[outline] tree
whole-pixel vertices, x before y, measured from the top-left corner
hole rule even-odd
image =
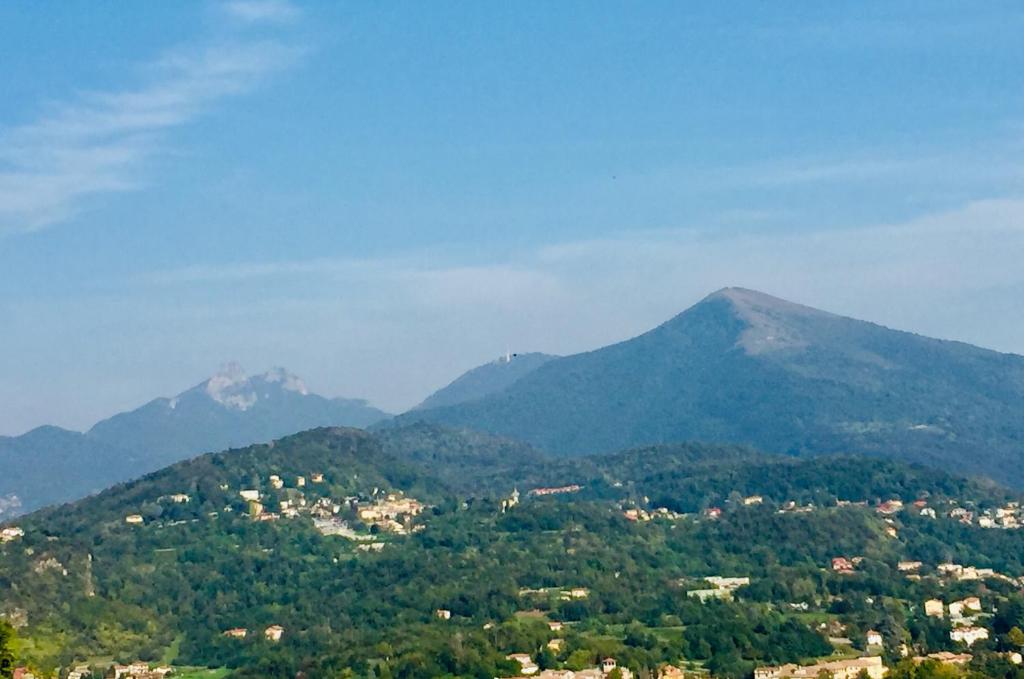
[[[14,628],[8,622],[0,620],[0,679],[10,679],[13,677],[15,657],[14,656],[13,646],[15,634]]]
[[[1019,627],[1015,626],[1008,631],[1008,639],[1010,643],[1019,648],[1024,648],[1024,632]]]
[[[575,671],[581,671],[593,663],[593,653],[585,649],[578,649],[570,654],[565,663],[566,667]]]

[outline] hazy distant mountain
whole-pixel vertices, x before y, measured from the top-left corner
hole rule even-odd
[[[132,468],[138,465],[138,461],[133,455],[114,446],[96,440],[81,433],[50,426],[43,426],[16,437],[0,437],[0,512],[0,520],[49,504],[75,499],[103,489],[114,481],[130,477]]]
[[[524,376],[558,356],[540,353],[508,354],[507,355],[468,371],[446,386],[426,398],[416,409],[433,408],[452,405],[474,400],[502,391]]]
[[[234,363],[202,383],[174,397],[156,399],[138,408],[100,422],[84,434],[52,427],[42,427],[20,436],[0,439],[0,519],[52,503],[72,500],[200,453],[268,441],[290,433],[320,426],[347,426],[364,427],[389,416],[361,400],[337,398],[330,399],[310,393],[301,379],[280,368],[250,378]]]
[[[183,455],[248,445],[319,426],[334,425],[364,427],[389,416],[361,400],[336,398],[330,399],[310,393],[301,379],[281,368],[248,378],[238,365],[232,364],[202,383],[172,398],[158,398],[133,411],[119,414],[98,423],[88,432],[88,436],[125,448],[147,451],[147,458],[155,461],[154,469],[180,459]]]
[[[482,430],[523,440],[552,453],[575,455],[659,442],[694,440],[751,444],[766,450],[796,454],[844,451],[885,455],[918,461],[962,472],[981,473],[1024,486],[1024,357],[997,353],[961,343],[932,339],[812,309],[749,290],[732,288],[719,291],[662,325],[636,338],[591,352],[549,361],[502,391],[471,402],[407,413],[398,422],[422,419]]]

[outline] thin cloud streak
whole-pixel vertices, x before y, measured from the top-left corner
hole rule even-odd
[[[618,267],[629,268],[643,260],[647,267],[663,264],[668,267],[685,264],[705,278],[715,266],[715,275],[721,279],[745,275],[739,271],[729,272],[731,259],[765,262],[764,276],[773,265],[805,254],[807,275],[829,277],[815,265],[814,256],[848,258],[847,270],[869,262],[890,264],[894,276],[924,275],[926,270],[935,267],[936,257],[945,260],[974,254],[1000,262],[1016,257],[1020,251],[1013,246],[1024,239],[1024,199],[991,199],[974,201],[953,210],[925,215],[902,222],[852,228],[764,234],[754,231],[721,233],[713,229],[666,229],[627,233],[620,236],[545,245],[512,260],[490,264],[470,263],[413,255],[377,259],[331,258],[194,266],[148,273],[137,281],[159,286],[200,285],[217,282],[241,282],[265,279],[324,277],[349,279],[409,281],[413,286],[448,275],[458,280],[458,286],[480,284],[486,277],[499,280],[513,272],[570,278],[592,272],[597,278]],[[994,266],[990,264],[972,268],[970,280],[956,280],[957,286],[1024,280],[1024,272],[1013,266]],[[947,270],[943,272],[944,287],[953,284]],[[928,287],[942,281],[927,281]]]
[[[303,51],[279,40],[250,40],[239,38],[213,44],[181,46],[145,67],[147,83],[118,91],[84,93],[33,123],[0,131],[0,234],[40,229],[71,218],[89,197],[138,189],[143,185],[138,176],[146,161],[161,150],[162,133],[190,122],[221,99],[250,92],[268,75],[294,64]]]

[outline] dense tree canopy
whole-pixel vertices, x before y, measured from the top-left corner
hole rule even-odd
[[[464,442],[433,455],[402,456],[401,447],[360,432],[319,430],[262,446],[197,458],[64,509],[43,511],[23,521],[24,537],[0,547],[0,613],[27,619],[25,657],[50,669],[90,658],[161,660],[234,669],[237,676],[497,677],[518,672],[510,653],[529,653],[541,667],[589,667],[607,655],[639,673],[668,662],[706,668],[721,677],[744,677],[757,665],[798,662],[832,654],[831,636],[848,636],[859,653],[867,629],[881,630],[889,657],[904,643],[916,653],[960,649],[949,637],[949,623],[923,616],[923,600],[979,595],[992,617],[993,639],[974,648],[993,653],[1009,649],[1024,623],[1024,602],[1007,581],[948,582],[936,576],[935,565],[950,560],[1020,576],[1024,571],[1024,531],[981,530],[946,518],[930,519],[908,511],[888,520],[872,506],[880,500],[925,498],[932,506],[994,506],[1010,498],[1006,491],[895,463],[840,458],[811,461],[764,456],[742,448],[665,446],[594,458],[574,469],[539,458],[520,475],[508,464],[501,479],[487,479],[472,457],[487,454],[487,440]],[[374,533],[381,551],[361,549],[367,543],[320,533],[309,515],[254,521],[239,489],[260,489],[262,503],[359,500],[398,490],[431,504],[404,535]],[[747,576],[752,581],[729,596],[702,601],[688,592],[713,588],[705,576]],[[573,482],[583,487],[575,492],[531,497],[529,488]],[[623,508],[653,509],[673,509],[650,521],[629,521]],[[829,567],[834,556],[858,557],[855,574],[837,574]],[[921,560],[920,579],[909,579],[896,565],[904,559]],[[501,503],[507,485],[518,485],[525,495],[516,507]],[[342,508],[338,515],[370,537],[354,509]],[[279,643],[263,637],[271,624],[285,628]],[[456,474],[449,465],[474,470],[452,491]],[[904,669],[907,677],[930,676],[923,665]],[[422,452],[432,432],[413,431]],[[244,639],[223,635],[232,627],[248,630]],[[723,508],[717,519],[700,512],[711,505]],[[280,489],[268,484],[271,474],[287,481]],[[138,514],[142,524],[128,524],[125,516]],[[188,494],[188,502],[170,501],[175,494]],[[296,486],[316,474],[323,481]],[[869,503],[839,506],[838,499]]]

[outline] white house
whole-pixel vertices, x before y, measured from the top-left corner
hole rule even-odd
[[[535,674],[539,671],[539,667],[533,660],[529,653],[514,653],[506,656],[507,659],[517,661],[520,665],[521,674],[526,675],[531,675]]]
[[[954,641],[962,642],[969,646],[978,641],[988,639],[990,634],[986,628],[972,626],[968,627],[962,627],[954,628],[950,633],[950,638]]]

